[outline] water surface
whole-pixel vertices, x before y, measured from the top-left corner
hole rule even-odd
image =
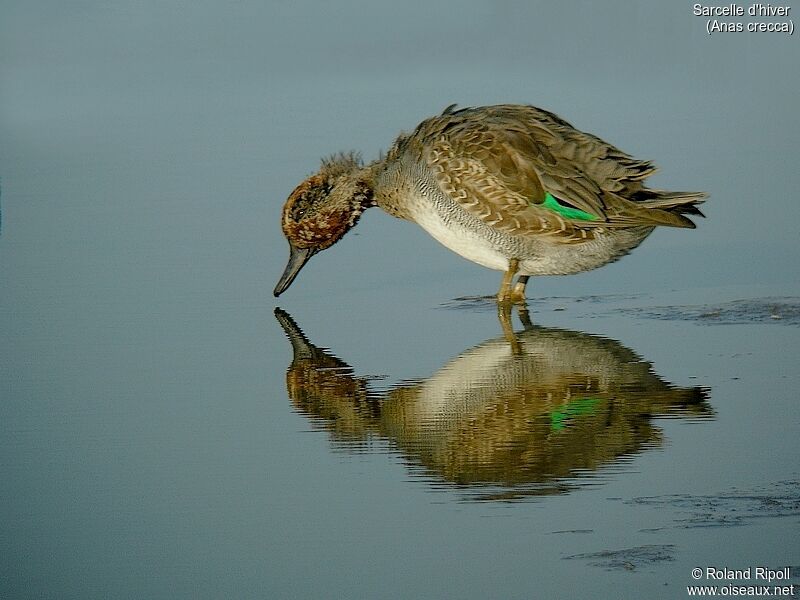
[[[796,139],[797,36],[707,36],[686,6],[661,2],[547,5],[500,3],[303,6],[277,3],[5,3],[0,24],[0,594],[4,598],[487,598],[681,598],[693,567],[798,566],[798,300]],[[413,226],[369,210],[353,234],[312,261],[277,305],[270,294],[289,252],[277,226],[281,202],[324,154],[355,148],[372,160],[397,134],[452,103],[532,102],[662,167],[653,185],[712,193],[696,231],[658,231],[628,258],[590,274],[531,281],[529,319],[504,321],[483,297],[496,291],[500,275],[463,261]]]

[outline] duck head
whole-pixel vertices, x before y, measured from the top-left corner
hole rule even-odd
[[[288,263],[274,290],[274,296],[278,296],[289,287],[301,269],[313,255],[330,247],[342,238],[356,223],[365,209],[374,205],[372,189],[367,180],[367,172],[356,155],[346,154],[323,160],[321,170],[304,181],[290,194],[283,208],[281,226],[290,247],[290,255]]]

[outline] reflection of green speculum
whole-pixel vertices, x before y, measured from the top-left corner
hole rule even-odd
[[[292,347],[293,359],[286,376],[288,397],[296,411],[329,432],[336,449],[360,454],[375,440],[381,447],[385,442],[410,469],[412,478],[423,471],[437,490],[441,483],[453,486],[470,499],[506,501],[533,495],[569,492],[579,484],[575,481],[627,457],[658,445],[663,436],[651,420],[659,415],[710,417],[714,415],[703,387],[683,388],[668,384],[656,376],[650,365],[616,341],[585,333],[541,327],[526,323],[525,331],[505,334],[469,348],[425,379],[402,382],[385,390],[372,385],[372,377],[356,375],[350,365],[330,352],[314,345],[286,312],[276,309],[275,314]],[[510,336],[519,344],[511,352]]]
[[[555,431],[561,431],[567,427],[567,421],[573,418],[582,416],[593,413],[597,404],[601,401],[596,398],[578,398],[568,403],[561,410],[550,412],[551,424],[551,429]]]
[[[544,201],[541,206],[549,209],[559,214],[564,217],[575,220],[592,221],[597,220],[597,217],[589,213],[576,208],[565,206],[561,204],[549,193],[547,193]]]

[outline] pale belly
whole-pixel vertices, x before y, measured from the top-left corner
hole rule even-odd
[[[507,270],[509,265],[509,258],[487,239],[461,224],[452,222],[447,224],[433,207],[426,207],[426,209],[414,213],[414,220],[419,225],[435,239],[450,250],[471,261],[488,268],[503,271]]]
[[[431,203],[418,203],[412,219],[444,246],[463,257],[482,266],[499,271],[507,271],[511,257],[519,258],[518,274],[523,275],[562,275],[578,273],[594,269],[619,259],[641,243],[651,231],[653,227],[640,227],[614,230],[584,243],[572,244],[555,243],[546,238],[525,237],[513,236],[492,231],[482,224],[470,227],[456,219],[445,220]]]
[[[423,166],[409,168],[413,176],[401,176],[395,171],[388,171],[380,183],[387,191],[375,201],[390,214],[415,222],[445,247],[472,262],[494,270],[507,271],[512,257],[519,260],[518,275],[564,275],[587,271],[617,260],[634,248],[652,231],[653,227],[641,227],[607,230],[594,238],[581,243],[561,243],[548,236],[514,235],[494,229],[473,215],[469,214],[442,193],[433,177]]]

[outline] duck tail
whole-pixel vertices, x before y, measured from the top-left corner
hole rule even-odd
[[[696,205],[703,203],[708,196],[706,192],[677,192],[662,190],[645,189],[637,193],[633,199],[638,202],[640,206],[655,209],[665,210],[680,215],[693,215],[701,217],[705,216]],[[645,197],[635,197],[640,195]]]
[[[604,200],[607,210],[608,221],[600,225],[623,226],[642,225],[667,226],[685,228],[694,228],[696,224],[685,215],[704,217],[697,205],[703,202],[707,195],[703,192],[675,192],[643,188],[625,198],[615,194],[606,193]]]
[[[698,207],[709,195],[704,192],[696,192],[657,190],[645,188],[634,194],[633,199],[637,205],[655,214],[667,217],[666,222],[660,223],[669,226],[694,228],[695,224],[686,216],[706,217]]]

